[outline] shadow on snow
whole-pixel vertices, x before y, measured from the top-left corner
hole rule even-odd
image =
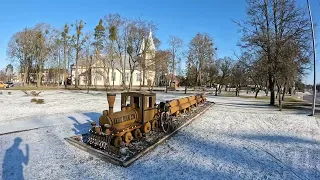
[[[21,148],[20,147],[22,140],[20,137],[16,137],[13,144],[10,148],[6,150],[3,163],[2,166],[2,179],[5,180],[13,179],[16,180],[22,180],[24,179],[23,172],[23,164],[28,166],[29,158],[29,147],[27,143],[25,147],[26,151],[26,155],[25,156]]]
[[[87,119],[85,123],[80,123],[75,117],[71,116],[67,117],[74,122],[73,125],[74,127],[72,129],[76,135],[78,135],[82,134],[87,133],[89,129],[91,126],[91,122],[95,121],[98,125],[99,121],[99,117],[103,114],[95,112],[94,112],[87,112],[89,113],[84,113],[82,114],[86,116],[90,119],[89,120]]]

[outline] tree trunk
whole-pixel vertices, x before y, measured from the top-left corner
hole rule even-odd
[[[187,85],[185,85],[185,95],[187,92]]]
[[[284,86],[284,89],[282,93],[282,101],[284,101],[284,99],[286,91],[286,86]]]
[[[115,89],[114,86],[114,81],[115,77],[114,73],[114,69],[112,69],[112,77],[113,87],[113,91]]]
[[[239,92],[238,85],[236,85],[236,97],[240,96],[239,95]]]
[[[260,90],[260,89],[257,89],[255,96],[256,99],[258,94]]]
[[[89,93],[90,86],[92,85],[92,78],[91,67],[89,67],[87,77],[88,75],[87,80],[88,84],[87,85],[87,93]]]
[[[238,97],[238,85],[236,85],[236,97]]]
[[[274,87],[275,83],[273,77],[272,79],[271,75],[269,75],[269,87],[271,95],[270,98],[270,105],[273,106],[275,105],[275,96]]]
[[[282,111],[282,104],[281,91],[281,87],[278,86],[278,92],[279,96],[278,100],[279,104],[279,110]]]
[[[37,87],[40,87],[41,83],[41,70],[39,70],[39,72],[37,74]]]
[[[26,69],[25,67],[24,75],[23,79],[24,77],[23,84],[25,87],[27,83],[28,71],[28,66]]]
[[[215,92],[215,96],[219,95],[218,94],[218,85],[216,85],[216,86],[215,90],[216,88]]]
[[[76,63],[75,78],[75,88],[78,88],[78,61],[79,55],[79,51],[77,48],[76,53]]]
[[[64,67],[63,70],[64,68],[63,76],[63,80],[65,82],[63,82],[66,90],[67,88],[67,80],[68,78],[67,73],[67,69],[66,65],[67,67],[66,52],[66,44],[64,44],[64,50],[63,48],[64,54]]]
[[[127,36],[126,35],[126,30],[125,32],[125,36],[123,37],[124,39],[124,54],[123,67],[123,71],[122,75],[123,79],[123,83],[124,89],[128,88],[126,86],[126,66],[127,52],[127,47],[126,40],[125,40]]]
[[[166,83],[165,89],[165,93],[167,93],[168,84],[167,80],[166,82],[165,85]]]
[[[143,75],[142,87],[143,86],[145,86],[145,81],[146,72],[145,68],[146,69],[144,64]]]
[[[133,81],[132,83],[133,78],[133,74],[134,70],[131,70],[130,73],[130,79],[128,91],[130,91],[131,88],[132,90],[132,85]]]
[[[266,96],[268,96],[269,90],[268,92],[268,88],[266,88],[265,91]]]

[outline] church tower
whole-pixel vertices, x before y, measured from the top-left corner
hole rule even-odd
[[[150,28],[148,37],[143,39],[139,51],[140,57],[142,57],[144,61],[146,66],[145,70],[147,71],[143,73],[145,76],[145,84],[142,85],[147,85],[147,80],[151,80],[153,83],[155,72],[155,63],[154,65],[155,59],[155,54],[156,50],[153,39],[152,35],[152,31],[151,28]]]
[[[150,60],[154,59],[155,55],[156,48],[155,47],[152,35],[152,31],[151,28],[150,28],[148,37],[143,39],[141,44],[139,53],[141,54],[141,55],[145,53],[145,60]]]

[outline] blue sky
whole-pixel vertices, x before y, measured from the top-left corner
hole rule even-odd
[[[71,23],[81,19],[86,22],[85,31],[92,31],[97,24],[99,19],[110,13],[118,13],[123,16],[129,18],[140,18],[151,21],[157,24],[158,30],[154,33],[162,42],[161,48],[166,48],[169,35],[176,35],[180,37],[184,40],[185,46],[197,32],[207,32],[213,39],[215,44],[218,49],[217,54],[218,57],[233,56],[233,51],[240,52],[236,44],[241,35],[237,32],[238,28],[231,20],[240,20],[245,18],[245,0],[161,0],[157,1],[135,0],[93,0],[89,1],[85,0],[55,0],[51,1],[37,0],[1,0],[0,5],[0,69],[3,69],[9,62],[6,56],[6,50],[8,41],[15,32],[20,31],[25,27],[31,27],[38,23],[45,22],[50,24],[58,28],[62,28],[65,23]],[[314,21],[320,24],[320,0],[310,0]],[[320,41],[320,28],[316,28],[317,45]],[[312,81],[311,74],[305,78],[305,83],[311,83]],[[305,6],[306,0],[297,0],[298,4]],[[318,73],[317,82],[320,82],[320,73]]]

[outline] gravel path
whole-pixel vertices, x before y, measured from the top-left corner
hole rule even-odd
[[[68,137],[76,133],[86,132],[90,121],[97,119],[99,111],[95,113],[82,113],[82,121],[78,121],[78,116],[73,119],[72,123],[66,123],[40,129],[0,136],[0,162],[2,169],[0,173],[3,179],[15,179],[22,176],[26,179],[131,179],[320,179],[320,128],[315,117],[309,117],[306,113],[298,111],[286,111],[280,112],[263,104],[263,102],[245,99],[214,97],[207,97],[217,104],[198,119],[151,152],[143,157],[127,168],[118,167],[100,160],[68,144],[63,138]],[[26,153],[26,144],[30,148],[29,157],[24,157]],[[21,138],[22,142],[14,144],[16,138]]]

